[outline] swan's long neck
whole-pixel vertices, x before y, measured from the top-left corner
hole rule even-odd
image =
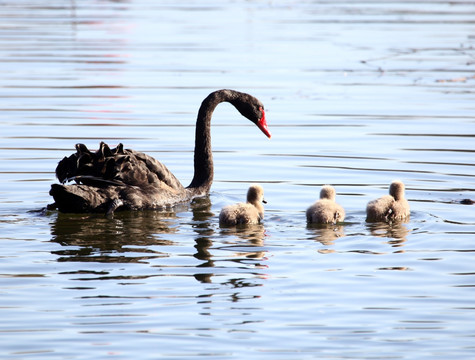
[[[228,91],[222,90],[211,93],[202,103],[199,110],[196,125],[194,160],[194,176],[188,188],[197,196],[207,194],[210,188],[213,180],[214,171],[211,145],[211,134],[210,127],[212,114],[219,103],[232,100],[232,94]]]

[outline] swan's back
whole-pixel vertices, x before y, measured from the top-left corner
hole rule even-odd
[[[309,223],[324,224],[328,224],[340,222],[344,221],[345,216],[345,212],[342,206],[341,206],[335,202],[336,192],[332,186],[326,185],[322,187],[320,194],[320,199],[308,208],[306,212],[307,222]]]
[[[76,144],[77,152],[68,157],[63,158],[59,163],[56,169],[56,174],[59,181],[63,183],[74,180],[78,183],[100,187],[112,185],[125,185],[143,187],[151,186],[159,188],[165,186],[168,188],[182,191],[183,187],[173,174],[169,171],[167,167],[152,157],[140,152],[128,149],[124,149],[122,144],[118,144],[117,148],[112,149],[102,141],[98,150],[94,152],[88,150],[84,144]]]
[[[118,207],[122,207],[126,209],[154,209],[161,208],[169,204],[176,203],[178,199],[186,198],[186,190],[171,172],[162,163],[147,155],[136,151],[123,148],[122,143],[112,149],[102,141],[98,150],[94,152],[87,149],[86,145],[80,144],[76,145],[77,152],[60,161],[56,169],[56,176],[63,184],[70,181],[75,181],[76,185],[72,186],[53,184],[50,193],[54,197],[56,207],[62,212],[106,212]]]

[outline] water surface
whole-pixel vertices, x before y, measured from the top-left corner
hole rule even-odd
[[[352,2],[286,1],[225,2],[123,1],[28,1],[4,1],[0,15],[0,110],[0,282],[1,346],[4,359],[194,358],[237,359],[422,359],[473,358],[475,208],[459,201],[475,198],[474,143],[475,6],[471,1]],[[166,164],[185,185],[191,182],[195,115],[204,96],[221,87],[253,93],[264,103],[273,138],[269,141],[229,105],[220,105],[214,113],[212,134],[215,159],[215,180],[209,197],[162,212],[117,213],[113,218],[87,214],[74,215],[45,211],[57,161],[73,152],[78,141],[94,150],[101,140],[149,153]],[[218,215],[222,206],[243,200],[249,183],[263,184],[267,199],[265,223],[249,228],[219,228]],[[404,180],[411,207],[411,220],[401,224],[365,224],[365,203],[386,193],[392,179]],[[346,223],[337,226],[307,227],[304,210],[315,200],[323,183],[336,186],[338,202],[347,210]]]

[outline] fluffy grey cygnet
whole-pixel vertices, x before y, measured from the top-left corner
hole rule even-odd
[[[391,184],[389,188],[389,194],[372,201],[367,204],[366,211],[367,215],[366,222],[384,222],[399,221],[407,219],[410,214],[410,207],[408,202],[405,198],[405,186],[403,182],[395,179]]]
[[[308,208],[306,212],[307,222],[309,223],[324,224],[328,224],[342,222],[345,217],[345,212],[342,206],[341,206],[335,202],[336,192],[332,186],[328,185],[324,185],[320,192],[320,199]]]
[[[221,225],[257,224],[264,218],[264,208],[262,204],[267,202],[264,199],[264,189],[259,185],[251,185],[248,190],[247,195],[247,203],[241,203],[225,206],[221,211],[219,217],[219,221]]]

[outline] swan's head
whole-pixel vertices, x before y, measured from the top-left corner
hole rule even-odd
[[[403,182],[399,180],[396,180],[392,182],[389,189],[389,194],[397,201],[405,198],[404,197],[405,186]]]
[[[263,189],[260,185],[254,184],[249,187],[247,194],[247,202],[250,203],[258,203],[262,202],[263,203],[267,203],[264,198],[264,191]]]
[[[271,134],[268,128],[266,120],[264,106],[261,101],[254,97],[248,94],[235,91],[233,91],[234,95],[230,101],[238,110],[243,116],[247,118],[251,121],[269,138],[271,138]]]
[[[321,190],[320,193],[320,199],[325,199],[332,200],[334,201],[336,196],[336,192],[334,188],[332,186],[328,185],[324,185]]]

